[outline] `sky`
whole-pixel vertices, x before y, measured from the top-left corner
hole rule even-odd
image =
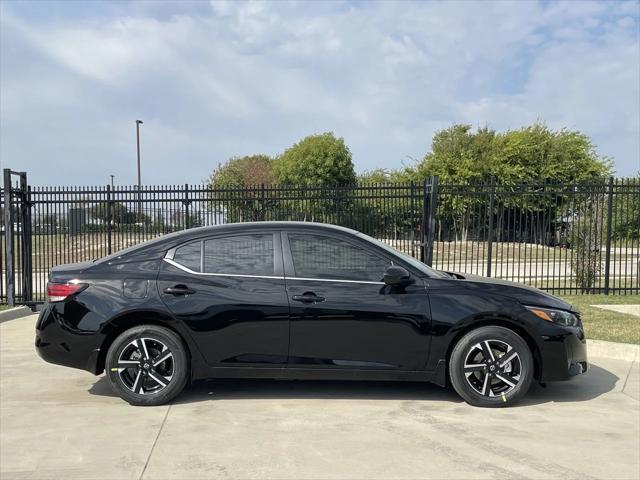
[[[0,5],[0,160],[3,167],[27,172],[33,185],[91,185],[108,183],[113,173],[117,185],[136,183],[135,119],[141,119],[142,183],[149,184],[202,183],[218,164],[233,156],[261,153],[277,155],[308,134],[330,131],[345,139],[358,172],[379,168],[395,169],[421,158],[429,151],[433,133],[458,122],[506,131],[544,120],[551,128],[579,130],[591,136],[599,154],[613,159],[617,175],[628,176],[640,172],[640,2],[463,1],[431,2],[205,2],[132,1],[108,2],[1,0]]]

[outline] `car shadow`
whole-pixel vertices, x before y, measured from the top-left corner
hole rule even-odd
[[[248,399],[352,399],[375,400],[407,400],[462,403],[462,399],[450,388],[442,388],[432,384],[415,382],[326,381],[243,379],[217,379],[196,382],[187,388],[173,403],[182,404],[219,400]],[[588,373],[571,381],[548,383],[545,388],[537,383],[533,384],[531,390],[517,406],[526,406],[554,402],[575,402],[588,401],[613,390],[619,378],[608,370],[592,364]],[[117,397],[108,384],[107,379],[103,376],[88,390],[91,395]]]
[[[363,381],[285,380],[257,379],[214,379],[195,382],[186,388],[182,394],[172,402],[176,404],[182,404],[218,400],[249,399],[377,399],[451,401],[456,402],[462,401],[452,390],[428,383],[412,382]],[[89,390],[89,394],[103,396],[116,396],[104,375]]]
[[[549,382],[545,386],[541,385],[536,382],[525,397],[518,405],[522,406],[532,405],[550,402],[577,402],[588,401],[596,398],[613,390],[618,382],[619,377],[608,370],[597,365],[591,364],[588,372],[578,377],[568,381],[558,382]]]

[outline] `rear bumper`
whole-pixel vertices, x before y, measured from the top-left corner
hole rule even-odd
[[[46,303],[40,314],[36,324],[35,348],[40,357],[47,362],[88,371],[94,374],[101,373],[98,362],[103,336],[95,332],[87,332],[73,329],[64,323],[61,316],[55,307]]]
[[[558,331],[556,335],[545,335],[541,337],[541,357],[542,368],[540,378],[541,381],[558,381],[567,380],[587,372],[589,368],[586,340],[582,328],[562,327],[557,327]]]

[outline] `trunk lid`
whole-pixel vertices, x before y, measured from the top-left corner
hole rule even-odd
[[[86,261],[84,262],[72,263],[59,265],[52,268],[49,275],[49,281],[57,283],[63,282],[74,279],[84,272],[89,268],[95,264],[91,261]]]

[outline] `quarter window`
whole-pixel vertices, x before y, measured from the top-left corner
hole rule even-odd
[[[201,242],[197,241],[177,248],[172,259],[176,262],[193,271],[197,272],[201,272]]]
[[[364,249],[337,238],[322,235],[300,234],[290,233],[288,235],[291,253],[296,276],[302,278],[339,279],[359,281],[381,281],[387,267],[391,264],[387,260]]]
[[[270,276],[274,274],[273,234],[256,234],[252,235],[233,236],[212,239],[204,241],[204,273],[212,273],[258,275]]]

